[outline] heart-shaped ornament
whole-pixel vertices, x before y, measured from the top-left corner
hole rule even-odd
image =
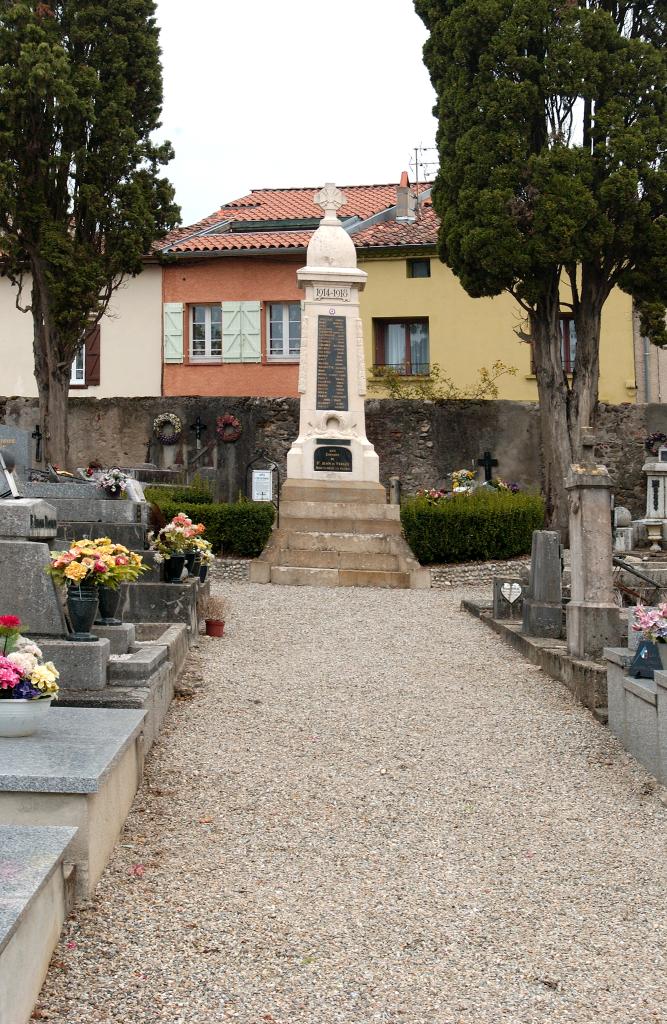
[[[501,590],[502,595],[510,604],[514,604],[521,596],[521,586],[517,583],[509,583],[507,582],[502,585]]]

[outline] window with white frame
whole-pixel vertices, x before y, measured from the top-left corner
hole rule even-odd
[[[301,306],[299,301],[290,303],[268,303],[268,358],[277,360],[282,359],[298,360],[300,352],[301,322]]]
[[[222,305],[216,305],[191,305],[190,310],[190,358],[194,360],[201,359],[222,359]]]
[[[85,348],[83,345],[77,352],[71,366],[70,385],[81,385],[85,384]]]

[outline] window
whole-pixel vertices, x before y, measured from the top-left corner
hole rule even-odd
[[[561,344],[561,357],[563,368],[567,374],[573,373],[576,354],[576,347],[577,341],[575,319],[570,315],[560,315]]]
[[[268,303],[268,359],[283,359],[297,360],[300,352],[301,318],[301,306],[299,302],[291,303]]]
[[[427,319],[398,321],[374,320],[375,350],[375,365],[379,368],[391,369],[402,375],[420,375],[429,373],[429,335]]]
[[[192,360],[222,359],[222,305],[192,305],[191,310],[191,339],[190,356]]]
[[[71,366],[70,385],[85,385],[86,381],[85,374],[85,346],[82,346],[78,351],[73,361]]]
[[[416,259],[407,259],[407,276],[410,278],[428,278],[431,276],[430,263],[430,258],[420,258]]]

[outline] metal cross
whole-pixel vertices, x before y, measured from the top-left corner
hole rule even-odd
[[[324,211],[326,219],[337,219],[337,212],[341,207],[345,205],[346,199],[345,195],[336,187],[334,183],[327,183],[314,197],[315,204],[321,207]]]
[[[493,458],[490,452],[488,450],[483,453],[483,457],[477,460],[477,464],[484,467],[485,477],[485,482],[488,482],[492,480],[492,468],[498,466],[498,460]]]
[[[42,454],[41,448],[43,436],[39,424],[37,424],[31,436],[36,442],[35,460],[37,463],[41,462]]]
[[[195,431],[196,445],[196,450],[201,450],[201,440],[203,432],[209,428],[201,420],[199,414],[195,422],[189,428]]]
[[[146,463],[149,464],[151,463],[152,450],[153,442],[152,438],[149,438],[146,443]]]

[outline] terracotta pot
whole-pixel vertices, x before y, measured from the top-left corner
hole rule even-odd
[[[206,635],[214,637],[222,637],[224,634],[224,628],[225,624],[224,620],[210,619],[205,619],[205,631]]]

